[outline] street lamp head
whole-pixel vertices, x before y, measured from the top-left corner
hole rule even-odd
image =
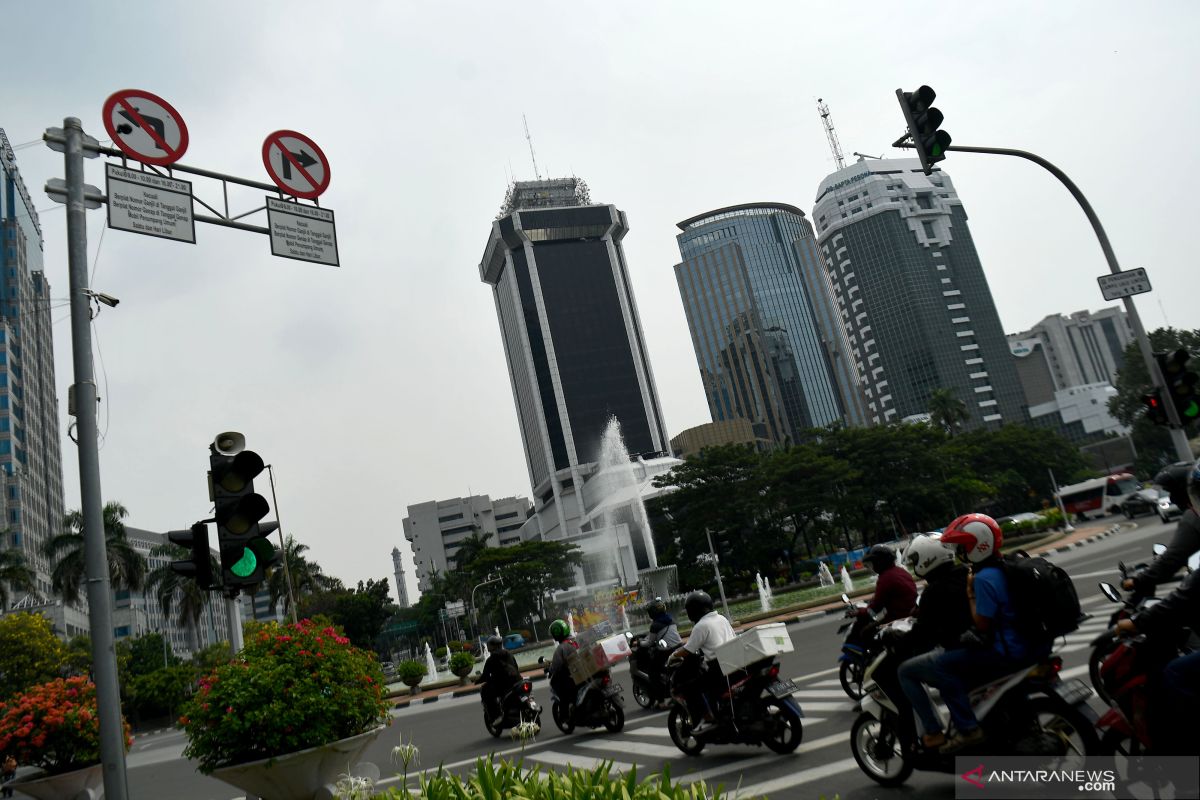
[[[97,292],[90,290],[84,290],[85,295],[93,299],[110,307],[115,307],[120,303],[119,299],[111,295],[101,292]]]

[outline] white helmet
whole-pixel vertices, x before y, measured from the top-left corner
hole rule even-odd
[[[935,568],[944,564],[953,562],[955,558],[955,551],[953,547],[944,543],[939,539],[924,533],[913,538],[904,555],[904,564],[918,577],[923,578]]]

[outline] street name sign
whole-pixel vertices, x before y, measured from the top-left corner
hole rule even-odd
[[[1114,300],[1139,294],[1150,292],[1152,288],[1145,268],[1137,268],[1108,275],[1104,275],[1097,278],[1105,300]]]
[[[329,185],[330,177],[329,163],[321,149],[308,137],[295,131],[281,130],[268,135],[263,143],[262,154],[265,167],[273,182],[289,195],[313,200],[324,192]]]
[[[108,200],[108,227],[116,229],[192,243],[196,243],[191,183],[153,173],[127,169],[111,163],[106,165],[106,192]]]
[[[266,202],[272,254],[289,258],[334,266],[339,266],[334,215],[332,210],[267,197]]]
[[[149,164],[164,166],[177,162],[188,148],[188,131],[181,115],[165,100],[144,90],[126,89],[115,93],[106,100],[102,112],[104,125],[117,147],[133,159]]]

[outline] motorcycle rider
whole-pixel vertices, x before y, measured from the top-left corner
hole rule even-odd
[[[682,642],[677,626],[672,616],[668,611],[664,600],[660,597],[656,597],[646,605],[645,610],[651,621],[649,631],[644,638],[641,646],[645,649],[643,657],[651,681],[656,685],[660,682],[669,656]],[[666,708],[666,700],[658,704],[658,708]]]
[[[567,622],[558,618],[550,624],[550,636],[558,643],[549,668],[549,677],[551,688],[568,716],[572,713],[576,696],[576,685],[569,672],[567,658],[578,650],[578,644],[572,636]]]
[[[924,727],[923,745],[928,748],[938,747],[941,753],[951,754],[983,741],[985,737],[970,705],[969,691],[972,687],[1028,666],[1047,654],[1051,643],[1032,643],[1016,629],[1016,618],[1000,553],[1003,536],[999,525],[988,515],[972,513],[958,517],[943,531],[942,542],[958,548],[960,555],[972,565],[972,573],[968,576],[966,591],[975,628],[992,643],[944,651],[931,658],[921,657],[905,665],[905,694]],[[940,720],[927,693],[919,686],[920,682],[938,688],[949,709],[957,735],[947,742]]]
[[[1155,586],[1168,580],[1184,566],[1191,555],[1200,549],[1200,503],[1197,499],[1197,487],[1200,483],[1200,460],[1194,463],[1183,462],[1164,468],[1155,478],[1153,482],[1169,492],[1171,500],[1182,512],[1173,537],[1165,552],[1154,560],[1146,569],[1122,582],[1122,588],[1143,596],[1151,593]]]
[[[902,559],[916,577],[925,579],[926,586],[920,597],[912,629],[896,644],[898,658],[905,659],[896,673],[883,675],[877,670],[874,677],[889,697],[895,698],[900,718],[906,726],[913,726],[913,715],[904,705],[909,689],[894,691],[908,682],[913,691],[920,691],[920,679],[913,676],[920,674],[925,664],[918,659],[934,660],[946,651],[961,647],[961,637],[971,626],[972,620],[967,594],[968,569],[955,563],[955,548],[936,537],[922,534],[914,537]],[[897,632],[886,628],[883,634],[885,642],[893,643]]]
[[[716,612],[711,596],[706,592],[697,590],[690,593],[685,600],[685,612],[694,626],[685,645],[671,654],[670,661],[684,660],[675,678],[677,688],[685,697],[693,733],[702,733],[715,724],[708,699],[721,682],[723,675],[716,661],[716,649],[734,638],[735,634],[728,620]]]
[[[496,721],[503,716],[501,700],[512,687],[521,680],[521,675],[514,657],[503,648],[503,638],[492,634],[485,643],[489,654],[482,673],[474,682],[483,684],[481,691],[482,701],[489,718]]]
[[[898,567],[894,550],[886,545],[876,544],[863,556],[863,562],[878,576],[873,596],[867,606],[857,611],[857,618],[850,640],[860,644],[869,638],[872,628],[880,622],[891,622],[911,615],[916,605],[917,591],[914,579],[905,569]]]
[[[1195,755],[1195,721],[1200,712],[1200,649],[1189,654],[1178,656],[1166,664],[1161,674],[1156,701],[1151,704],[1151,711],[1160,710],[1153,729],[1156,754]],[[1142,610],[1131,619],[1119,620],[1115,632],[1125,635],[1144,633],[1150,636],[1163,635],[1170,636],[1182,626],[1188,626],[1200,634],[1200,571],[1194,571],[1176,589],[1157,603]],[[1193,503],[1200,507],[1200,486],[1193,482],[1189,489]]]

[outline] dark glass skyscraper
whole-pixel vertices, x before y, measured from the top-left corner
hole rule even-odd
[[[514,182],[491,232],[480,267],[480,279],[492,286],[537,510],[556,502],[564,531],[567,519],[583,514],[575,490],[593,469],[609,416],[618,418],[630,453],[659,453],[667,450],[668,443],[621,243],[628,227],[625,215],[614,206],[591,204],[585,184],[577,178]]]
[[[34,204],[17,169],[14,153],[4,132],[0,130],[0,359],[0,473],[5,487],[0,506],[4,516],[0,548],[21,550],[35,574],[37,592],[45,597],[51,595],[50,566],[41,549],[46,540],[62,531],[63,487],[55,381],[49,286],[44,273],[42,234]]]
[[[939,169],[925,177],[917,159],[863,160],[828,176],[820,186],[813,214],[835,301],[859,370],[865,380],[864,393],[873,421],[890,422],[927,414],[932,392],[948,388],[967,406],[970,427],[990,427],[1027,420],[1022,393],[988,284],[967,224],[967,216],[949,177]]]
[[[745,419],[761,427],[764,436],[777,443],[795,441],[800,431],[849,419],[852,423],[865,423],[861,403],[845,402],[843,396],[857,397],[858,384],[842,338],[842,330],[829,294],[811,226],[800,209],[780,203],[757,203],[722,208],[679,222],[678,246],[683,260],[675,269],[710,410],[714,421]],[[845,372],[839,376],[834,363]]]

